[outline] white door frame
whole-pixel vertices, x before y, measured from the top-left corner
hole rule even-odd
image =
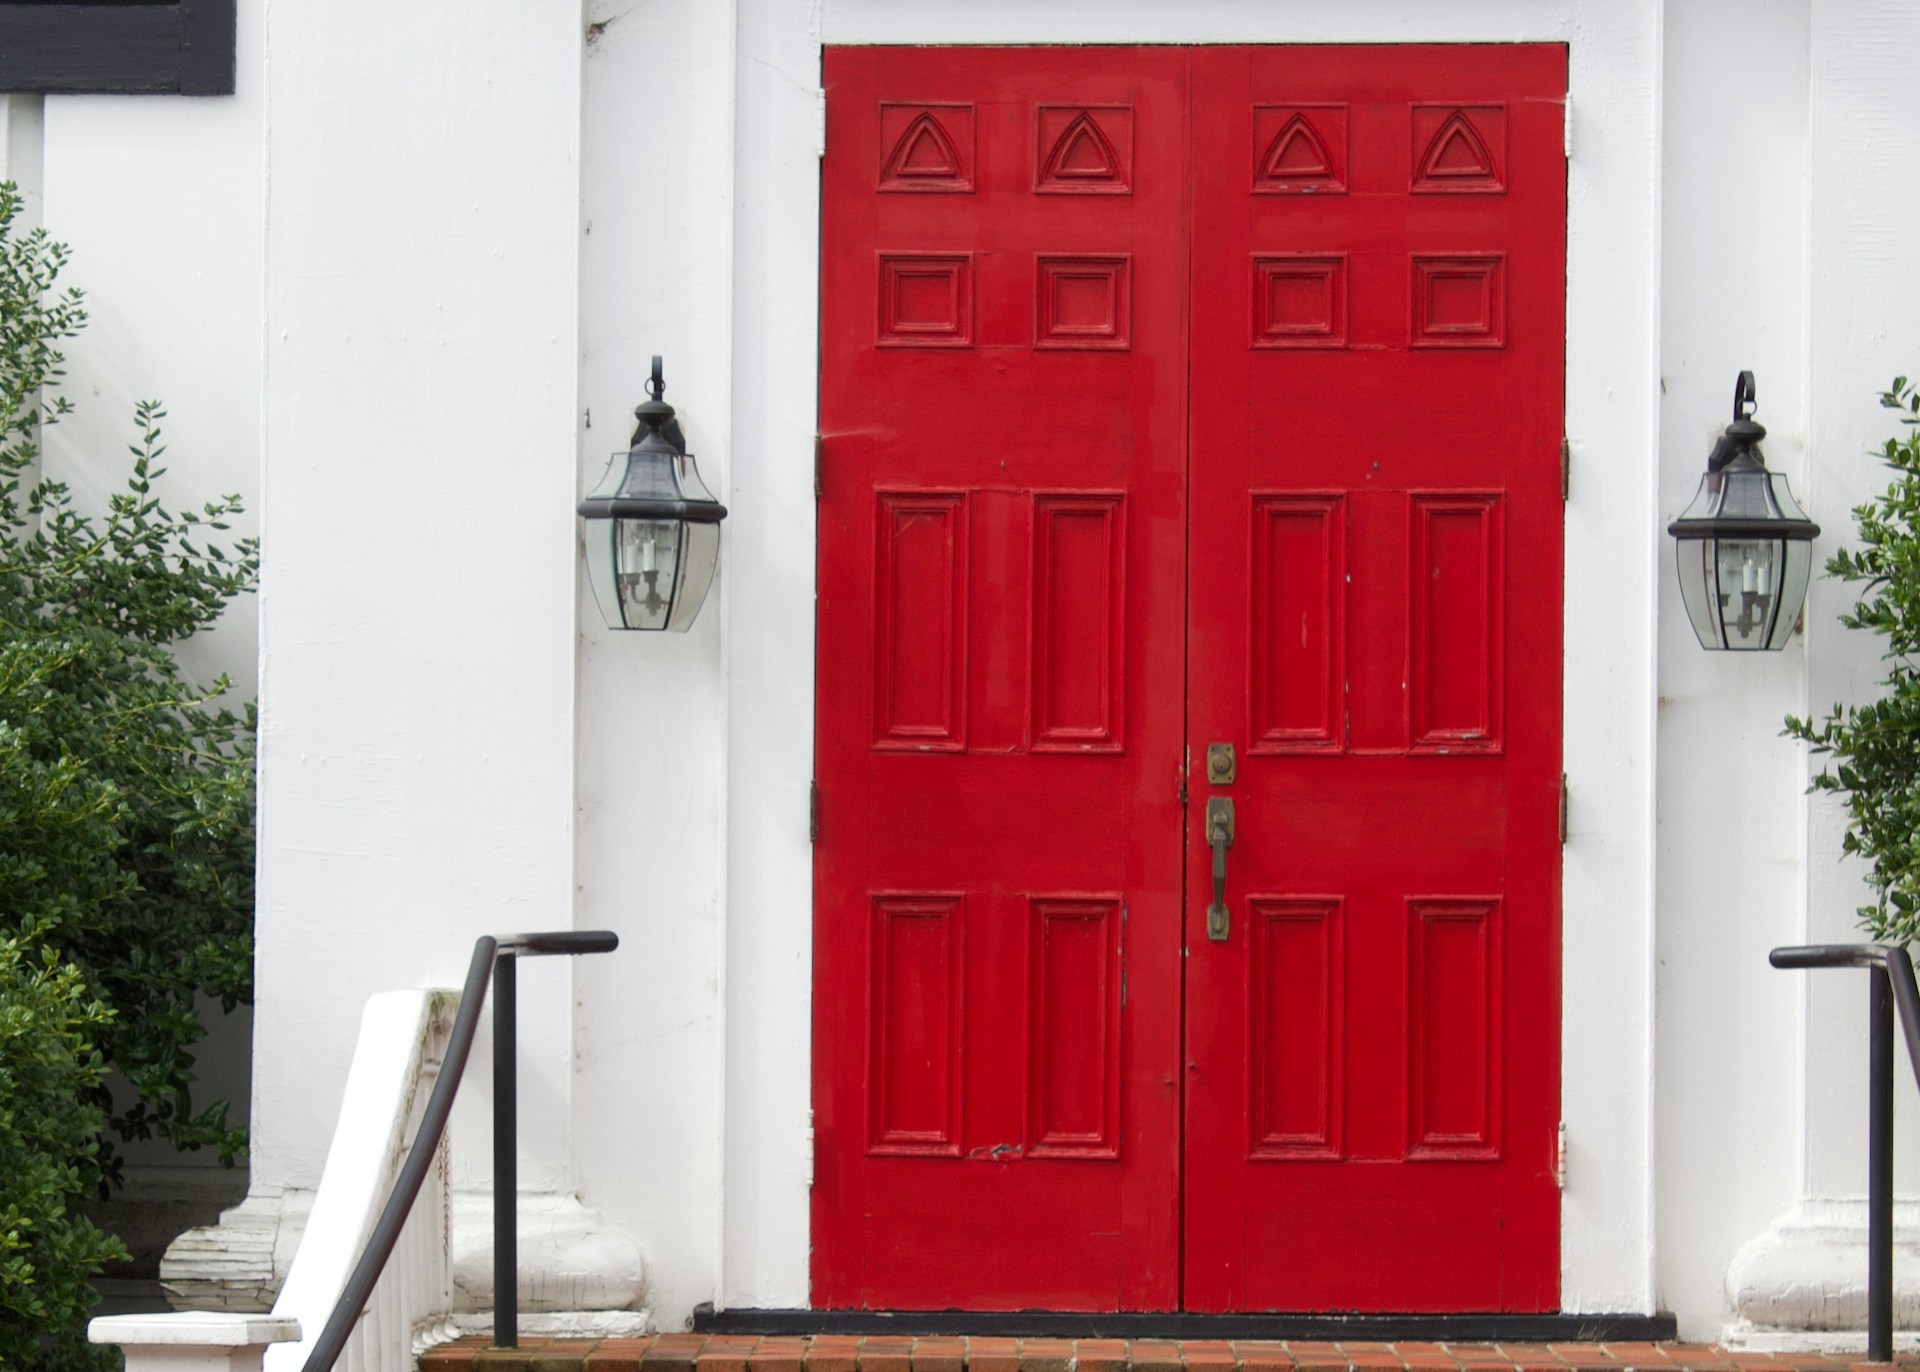
[[[1658,0],[1348,0],[1340,6],[1213,0],[1108,0],[1098,7],[1019,0],[738,0],[733,329],[733,537],[727,568],[729,625],[724,1134],[721,1305],[803,1306],[807,1292],[810,1164],[811,854],[803,822],[812,770],[815,525],[812,454],[817,365],[819,62],[822,43],[1231,43],[1555,41],[1570,45],[1567,412],[1574,478],[1566,516],[1565,765],[1574,793],[1563,878],[1563,1111],[1573,1162],[1562,1208],[1562,1309],[1571,1312],[1652,1312],[1655,1303],[1653,1201],[1653,865],[1656,593],[1661,527],[1657,505],[1661,6]]]

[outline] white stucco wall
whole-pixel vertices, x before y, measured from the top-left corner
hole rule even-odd
[[[813,604],[819,53],[822,42],[1567,41],[1571,56],[1566,767],[1573,787],[1565,881],[1563,1297],[1569,1310],[1674,1309],[1689,1337],[1720,1333],[1733,1254],[1801,1197],[1856,1197],[1862,1188],[1861,987],[1854,976],[1788,976],[1764,965],[1774,943],[1852,936],[1858,874],[1839,860],[1837,811],[1802,799],[1806,762],[1778,721],[1871,684],[1876,651],[1833,625],[1846,589],[1816,583],[1805,640],[1764,658],[1702,654],[1680,613],[1665,524],[1690,497],[1740,367],[1757,370],[1767,449],[1835,540],[1880,473],[1862,450],[1887,431],[1871,393],[1920,361],[1920,292],[1901,256],[1918,220],[1920,14],[1896,0],[1389,0],[1066,4],[1013,0],[604,0],[531,6],[508,0],[276,0],[242,5],[240,94],[229,100],[48,100],[44,211],[95,293],[96,323],[72,370],[89,389],[67,453],[118,452],[129,398],[164,394],[181,489],[247,494],[267,539],[259,653],[264,714],[255,1174],[266,1191],[314,1184],[364,998],[382,988],[456,981],[476,933],[542,927],[613,927],[624,941],[613,958],[523,973],[523,1185],[578,1192],[645,1248],[656,1317],[672,1328],[698,1303],[802,1305],[807,1283]],[[704,473],[732,507],[714,599],[687,637],[606,633],[579,579],[574,497],[619,446],[655,351]],[[476,1060],[458,1125],[461,1178],[484,1177],[486,1062]],[[236,624],[207,658],[244,673],[252,642]],[[1901,1152],[1905,1193],[1920,1194],[1920,1143]]]

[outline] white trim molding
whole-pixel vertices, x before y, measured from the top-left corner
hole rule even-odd
[[[725,1239],[718,1295],[723,1306],[804,1306],[807,1294],[811,859],[805,838],[807,787],[812,775],[813,509],[811,454],[817,360],[818,181],[813,112],[822,43],[1564,42],[1569,46],[1576,147],[1569,185],[1567,429],[1581,460],[1566,518],[1565,767],[1579,781],[1565,860],[1562,1095],[1571,1166],[1562,1208],[1562,1306],[1569,1312],[1652,1312],[1656,1303],[1653,1233],[1653,808],[1657,571],[1659,105],[1662,8],[1657,0],[1483,0],[1439,6],[1413,0],[1250,6],[1231,0],[1117,0],[1098,6],[1035,5],[1028,0],[824,0],[815,6],[740,0],[737,63],[738,130],[734,232],[734,490],[753,493],[735,504],[732,576],[726,1017]],[[677,1261],[648,1236],[656,1272]]]

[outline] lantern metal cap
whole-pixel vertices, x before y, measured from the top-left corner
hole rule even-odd
[[[728,514],[726,507],[712,497],[698,477],[695,459],[687,453],[674,408],[664,400],[663,358],[657,355],[652,358],[651,374],[646,386],[647,399],[634,409],[637,426],[617,477],[611,467],[606,481],[593,493],[577,503],[577,514],[586,519],[678,520],[693,523],[720,523]],[[615,453],[614,465],[620,468],[621,454]]]
[[[1819,525],[1808,519],[1784,488],[1784,480],[1769,472],[1758,444],[1768,431],[1752,417],[1757,402],[1754,373],[1744,369],[1737,376],[1732,421],[1715,442],[1698,495],[1687,511],[1668,525],[1668,533],[1676,538],[1777,539],[1809,542],[1820,535]],[[1744,496],[1730,513],[1727,507],[1737,486]]]

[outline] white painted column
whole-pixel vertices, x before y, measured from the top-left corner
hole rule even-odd
[[[1657,448],[1659,269],[1658,89],[1661,3],[1641,3],[1572,5],[1566,34],[1570,67],[1567,395],[1571,480],[1565,519],[1564,769],[1571,785],[1562,872],[1562,1116],[1567,1132],[1566,1183],[1562,1203],[1561,1307],[1569,1313],[1654,1310],[1653,871],[1657,571],[1659,565],[1654,452]]]
[[[0,179],[14,182],[24,197],[19,225],[28,230],[41,224],[44,171],[44,104],[42,95],[14,92],[0,97]]]
[[[582,16],[578,3],[507,0],[275,0],[266,17],[265,439],[259,955],[253,1162],[255,1195],[316,1185],[363,1002],[379,989],[458,985],[476,936],[574,924],[576,544]],[[573,965],[552,958],[529,960],[520,973],[520,1186],[559,1197],[573,1189]],[[453,1128],[455,1187],[484,1190],[490,1170],[485,1044],[468,1071]]]
[[[1755,371],[1767,462],[1807,492],[1806,248],[1809,9],[1804,0],[1756,6],[1739,0],[1695,0],[1665,7],[1662,100],[1660,559],[1658,594],[1660,719],[1657,933],[1659,1296],[1689,1338],[1717,1338],[1729,1314],[1723,1278],[1736,1250],[1778,1212],[1794,1194],[1798,977],[1768,968],[1767,949],[1799,940],[1803,909],[1804,761],[1800,747],[1779,736],[1783,715],[1805,713],[1806,645],[1799,637],[1780,653],[1707,653],[1696,642],[1678,592],[1674,542],[1663,527],[1692,501],[1714,439],[1730,418],[1736,373]]]
[[[1896,375],[1920,372],[1920,280],[1911,268],[1911,226],[1920,216],[1920,87],[1911,78],[1920,57],[1920,13],[1899,0],[1812,0],[1809,42],[1811,114],[1807,230],[1809,351],[1808,504],[1824,532],[1818,554],[1856,540],[1849,510],[1886,488],[1888,471],[1871,453],[1898,425],[1874,398]],[[1735,1334],[1765,1341],[1771,1329],[1859,1329],[1864,1325],[1867,992],[1863,973],[1794,973],[1798,1062],[1781,1064],[1798,1106],[1779,1126],[1794,1129],[1797,1202],[1738,1256],[1727,1280],[1738,1314],[1761,1329],[1736,1326]],[[1839,626],[1836,616],[1856,600],[1859,588],[1817,575],[1806,609],[1807,704],[1821,715],[1836,701],[1864,701],[1876,692],[1883,641]],[[1863,864],[1840,854],[1846,814],[1829,796],[1803,803],[1805,834],[1804,916],[1795,938],[1835,943],[1866,938],[1854,911],[1867,901]],[[1902,1199],[1896,1218],[1896,1323],[1905,1330],[1920,1328],[1920,1203]],[[1920,1197],[1920,1105],[1902,1049],[1896,1073],[1896,1187],[1902,1197]]]
[[[590,0],[584,66],[584,167],[581,187],[579,484],[596,485],[611,453],[627,449],[652,354],[664,356],[666,389],[706,483],[734,512],[722,528],[719,576],[687,634],[608,631],[583,580],[579,583],[577,922],[619,932],[620,952],[579,966],[577,1011],[582,1055],[574,1103],[574,1145],[584,1197],[641,1238],[651,1275],[650,1298],[661,1328],[673,1328],[717,1292],[721,1235],[728,852],[729,665],[738,559],[766,517],[762,489],[736,479],[733,400],[734,8],[730,0],[663,0],[646,6]],[[768,397],[752,393],[742,408],[762,408]],[[792,574],[810,582],[811,562]]]
[[[739,1306],[804,1306],[808,1290],[811,1081],[805,1050],[811,1038],[812,863],[808,785],[813,774],[815,509],[813,467],[816,367],[818,323],[819,132],[820,37],[813,11],[778,0],[747,0],[739,6],[738,196],[743,210],[735,243],[735,362],[742,383],[735,413],[734,489],[742,494],[733,517],[728,842],[726,1229],[722,1270],[724,1303]]]

